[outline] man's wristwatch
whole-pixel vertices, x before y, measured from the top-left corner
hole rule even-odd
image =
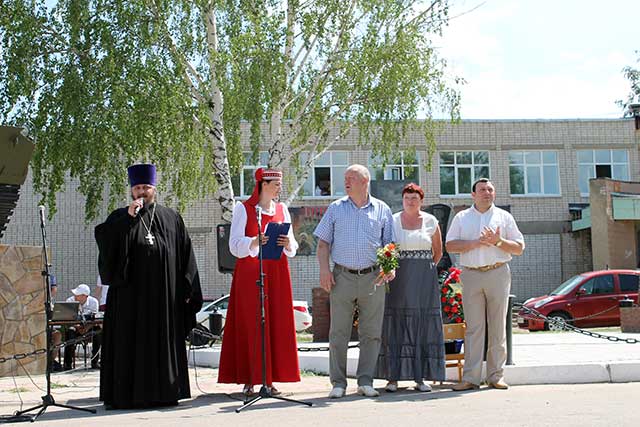
[[[503,243],[503,239],[499,238],[497,242],[495,244],[496,247],[501,247],[501,246]]]

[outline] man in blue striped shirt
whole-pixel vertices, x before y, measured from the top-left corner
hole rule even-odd
[[[344,397],[347,384],[346,371],[348,343],[351,333],[353,312],[356,304],[359,312],[358,327],[360,346],[359,361],[357,370],[358,394],[374,398],[379,394],[372,386],[374,373],[379,351],[384,310],[385,288],[374,285],[380,271],[377,265],[377,249],[393,241],[393,223],[392,212],[386,203],[371,196],[368,191],[370,175],[366,167],[355,164],[345,170],[345,189],[348,196],[332,202],[313,233],[318,239],[317,253],[320,266],[320,286],[330,293],[330,377],[333,388],[329,395],[330,399]],[[395,271],[383,276],[381,283],[395,278]],[[330,270],[330,257],[334,264],[334,270]]]

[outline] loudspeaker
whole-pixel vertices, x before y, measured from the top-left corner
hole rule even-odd
[[[231,224],[220,224],[216,226],[217,250],[218,270],[222,273],[232,273],[234,270],[236,262],[236,257],[232,255],[229,249],[229,240]]]
[[[26,136],[26,132],[21,128],[6,126],[0,126],[0,239],[2,238],[9,221],[18,202],[19,197],[20,187],[25,181],[28,171],[28,166],[35,147],[33,142]]]
[[[219,336],[221,336],[223,327],[222,326],[222,319],[223,317],[221,313],[216,312],[212,312],[209,316],[209,331],[213,334]]]
[[[8,126],[0,126],[0,184],[22,185],[26,178],[28,171],[28,166],[32,156],[35,146],[33,142],[25,136],[27,132],[20,128]]]

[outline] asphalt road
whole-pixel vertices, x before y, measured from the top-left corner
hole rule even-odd
[[[616,383],[514,386],[506,391],[483,388],[477,391],[456,393],[438,384],[431,393],[420,393],[407,388],[411,383],[400,383],[400,390],[396,393],[381,392],[380,398],[363,398],[355,394],[355,382],[351,379],[347,396],[337,401],[325,398],[330,389],[327,376],[304,376],[301,383],[278,385],[286,397],[313,402],[313,408],[273,399],[264,399],[238,414],[234,411],[242,405],[239,386],[216,384],[217,370],[198,368],[198,383],[191,369],[193,399],[182,401],[178,407],[158,410],[134,411],[105,411],[97,398],[97,371],[87,371],[54,375],[54,388],[52,393],[57,402],[98,409],[96,415],[60,408],[50,408],[36,423],[48,426],[188,426],[243,425],[272,426],[408,426],[430,425],[519,426],[637,426],[640,422],[638,407],[640,395],[640,383]],[[39,403],[42,391],[35,387],[44,387],[44,376],[38,376],[32,381],[25,377],[18,378],[19,396],[11,378],[0,378],[0,415],[8,415],[20,408],[20,397],[25,408]],[[381,390],[385,383],[377,380],[375,386]]]

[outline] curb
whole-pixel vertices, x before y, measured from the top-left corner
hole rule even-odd
[[[616,362],[600,362],[573,364],[546,364],[512,365],[506,366],[504,374],[506,382],[511,385],[566,384],[640,382],[640,361],[620,361]],[[299,361],[300,369],[326,375],[329,373],[329,364],[328,351],[299,353]],[[189,355],[189,364],[193,366],[194,360],[197,366],[215,368],[219,367],[220,351],[219,346],[210,348],[193,350]],[[358,349],[349,349],[347,363],[347,376],[355,377],[358,359]],[[457,368],[447,368],[446,381],[458,382]]]

